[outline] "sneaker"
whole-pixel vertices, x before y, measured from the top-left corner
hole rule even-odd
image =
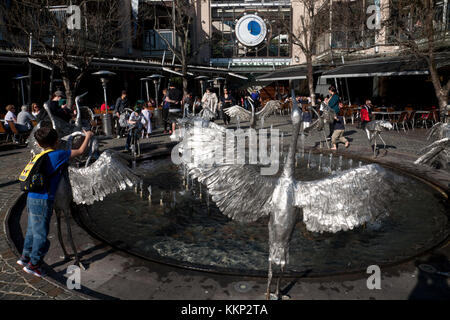
[[[26,272],[33,275],[38,277],[42,277],[45,275],[40,265],[41,264],[35,265],[34,265],[30,262],[22,269]]]
[[[30,262],[30,258],[28,257],[21,256],[19,260],[18,259],[16,263],[24,267]]]
[[[118,136],[115,138],[119,139],[120,137],[120,135],[116,135]]]

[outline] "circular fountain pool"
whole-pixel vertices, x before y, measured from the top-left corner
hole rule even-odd
[[[168,158],[141,162],[136,169],[145,174],[143,197],[132,190],[122,191],[107,197],[103,202],[99,202],[80,211],[81,220],[86,227],[107,242],[131,253],[156,261],[196,269],[234,274],[265,275],[268,267],[268,218],[263,218],[253,223],[242,223],[231,220],[223,215],[210,199],[204,187],[191,180],[185,183],[183,169],[175,165]],[[392,204],[391,214],[382,220],[371,223],[351,231],[332,234],[318,234],[307,231],[302,221],[297,222],[290,246],[290,262],[288,268],[288,273],[298,273],[309,271],[310,275],[326,275],[365,270],[370,265],[383,265],[397,263],[430,249],[448,237],[450,228],[447,209],[441,193],[416,179],[407,177],[409,186],[409,195]],[[356,160],[348,159],[331,159],[327,156],[307,155],[297,160],[296,175],[297,180],[313,180],[325,177],[332,171],[343,170],[363,164]],[[148,186],[152,189],[151,204],[149,200]]]

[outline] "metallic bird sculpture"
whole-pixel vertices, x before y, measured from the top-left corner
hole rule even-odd
[[[428,136],[428,140],[434,137],[435,141],[433,143],[421,150],[421,155],[415,162],[415,164],[426,164],[433,165],[436,167],[443,168],[450,171],[450,123],[445,123],[439,122],[434,125],[430,130]]]
[[[385,152],[387,152],[386,148],[386,144],[381,135],[382,130],[392,130],[393,126],[390,122],[381,120],[376,120],[370,122],[366,124],[365,130],[369,141],[372,148],[373,145],[374,158],[376,158],[377,154],[377,137],[379,137],[383,143]]]
[[[93,120],[92,111],[86,107],[80,107],[79,103],[81,98],[87,94],[87,92],[75,98],[77,114],[74,124],[69,123],[52,114],[52,113],[47,103],[44,103],[44,108],[48,116],[50,123],[44,120],[39,122],[32,130],[28,138],[28,145],[31,149],[31,154],[38,154],[41,150],[34,137],[34,132],[42,126],[46,125],[51,126],[58,132],[58,136],[61,137],[62,149],[67,140],[63,137],[67,137],[74,132],[80,132],[83,128],[88,130],[91,126],[91,120]],[[89,155],[85,165],[88,166],[90,160],[94,155],[98,155],[98,137],[92,137],[89,147]],[[80,146],[83,140],[82,136],[76,135],[74,143],[75,146]]]
[[[322,102],[320,109],[322,110],[322,114],[320,115],[313,107],[309,107],[309,110],[311,110],[316,114],[317,118],[309,127],[304,129],[303,132],[306,133],[310,132],[314,129],[316,129],[323,134],[324,140],[327,145],[328,149],[330,148],[330,145],[327,139],[324,128],[325,124],[329,124],[334,122],[336,114],[335,113],[333,109],[329,108],[326,104]]]
[[[250,121],[250,127],[255,129],[257,120],[261,120],[261,126],[263,126],[264,118],[269,116],[275,111],[281,108],[281,102],[277,100],[271,100],[266,103],[263,109],[262,108],[259,112],[255,112],[255,108],[253,103],[248,99],[250,103],[252,110],[251,112],[237,105],[231,107],[224,110],[227,115],[231,117],[239,117],[239,120]]]
[[[304,222],[309,231],[334,233],[353,229],[365,223],[388,215],[391,202],[397,198],[404,182],[402,177],[395,175],[375,163],[340,172],[329,177],[314,181],[296,181],[294,177],[295,159],[298,138],[302,121],[302,115],[295,101],[291,117],[293,126],[292,138],[284,165],[279,176],[265,176],[260,174],[259,167],[253,165],[235,164],[234,159],[230,162],[217,163],[214,155],[218,147],[217,136],[225,136],[226,129],[203,119],[194,120],[194,124],[186,127],[183,139],[176,150],[183,155],[181,162],[187,169],[190,175],[206,186],[213,200],[224,215],[241,222],[252,222],[264,216],[269,216],[269,262],[266,298],[269,299],[273,272],[272,265],[279,266],[282,274],[289,262],[289,246],[295,225],[302,213]],[[279,295],[280,276],[277,281],[276,292],[277,299]]]
[[[102,201],[106,195],[113,193],[119,190],[124,190],[127,186],[130,187],[138,181],[137,177],[126,165],[121,157],[115,152],[106,149],[98,158],[95,162],[88,166],[80,168],[70,165],[67,170],[63,170],[62,176],[55,195],[54,210],[56,216],[58,233],[58,239],[64,254],[64,260],[69,260],[70,257],[64,245],[61,232],[61,217],[63,213],[66,221],[69,239],[75,258],[75,263],[84,269],[84,267],[80,261],[76,247],[74,243],[71,231],[70,221],[71,204],[73,200],[76,204],[91,204],[95,201]],[[77,128],[81,128],[81,117],[79,111],[74,125],[71,125],[64,121],[52,115],[48,106],[45,106],[53,127],[62,137],[60,146],[64,149],[72,150],[72,144],[75,139],[82,140],[77,142],[82,143],[84,133],[80,131],[73,131]],[[30,145],[32,153],[39,153],[41,150],[34,138],[34,132],[31,133]],[[92,156],[92,149],[98,149],[98,144],[94,138],[87,164]]]
[[[217,95],[213,92],[206,92],[203,97],[202,100],[202,109],[200,112],[200,116],[205,119],[211,120],[215,118],[218,105],[218,100]]]

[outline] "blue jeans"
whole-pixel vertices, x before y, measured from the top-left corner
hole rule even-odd
[[[46,199],[39,199],[27,198],[28,219],[28,223],[22,255],[22,256],[31,258],[31,263],[35,265],[41,262],[48,251],[50,244],[47,238],[49,230],[49,226],[52,214],[54,201]]]

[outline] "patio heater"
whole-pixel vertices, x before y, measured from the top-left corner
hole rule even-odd
[[[222,94],[222,85],[226,79],[222,77],[216,77],[215,79],[219,85],[219,96],[223,95]]]
[[[161,82],[161,80],[164,76],[158,74],[154,74],[150,76],[145,79],[152,80],[155,88],[155,98],[156,106],[158,106],[159,91]],[[147,87],[147,96],[148,94],[148,85]],[[149,101],[149,96],[148,99]]]
[[[103,88],[104,94],[104,100],[106,111],[108,106],[107,101],[107,92],[106,94],[107,85],[109,81],[112,76],[117,75],[114,73],[109,71],[103,70],[91,74],[99,77]],[[102,115],[102,122],[104,134],[107,136],[111,136],[112,134],[112,119],[111,115],[107,111],[106,113]]]
[[[146,93],[147,101],[149,101],[149,93],[148,82],[149,78],[142,78],[140,79],[141,83],[141,100],[142,98],[142,82],[145,82]]]
[[[21,81],[20,82],[20,88],[19,90],[21,91],[20,94],[22,98],[22,105],[25,105],[24,87],[24,81],[27,81],[25,80],[31,77],[28,75],[26,76],[19,76],[12,78],[15,80]]]
[[[155,101],[156,105],[154,111],[155,124],[155,128],[162,123],[162,112],[161,114],[158,108],[159,102],[159,92],[161,81],[161,79],[165,77],[159,74],[152,74],[151,76],[147,77],[148,80],[152,80],[155,88]]]
[[[199,76],[195,78],[195,79],[200,81],[201,89],[201,96],[202,98],[205,90],[205,86],[206,80],[209,78],[206,76]]]

